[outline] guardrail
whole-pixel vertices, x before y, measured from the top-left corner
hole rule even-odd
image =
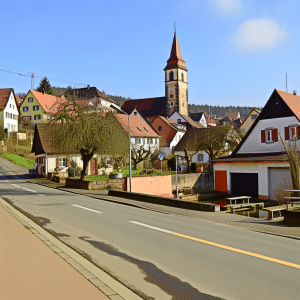
[[[286,205],[288,210],[288,205],[291,204],[292,208],[294,204],[300,204],[300,202],[290,201],[291,200],[296,200],[296,199],[300,200],[300,197],[290,197],[284,196],[285,201],[286,199]],[[299,192],[300,194],[300,190],[285,190],[283,191],[285,195],[285,193],[290,193]]]

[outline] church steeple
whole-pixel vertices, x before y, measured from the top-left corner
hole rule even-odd
[[[166,71],[166,70],[174,68],[180,68],[187,71],[187,69],[185,66],[185,62],[182,58],[180,50],[179,45],[176,34],[176,32],[175,30],[171,52],[170,57],[167,62],[167,65],[164,70]]]
[[[188,115],[188,104],[187,71],[188,71],[185,66],[185,62],[182,58],[176,34],[176,29],[175,29],[172,47],[170,56],[167,62],[167,66],[164,68],[165,74],[165,96],[167,100],[167,116],[169,117],[176,111],[184,115]]]

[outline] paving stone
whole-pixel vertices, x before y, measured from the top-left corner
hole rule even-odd
[[[100,279],[96,278],[92,278],[90,279],[89,279],[91,283],[94,283],[92,284],[98,287],[102,287],[106,286]]]

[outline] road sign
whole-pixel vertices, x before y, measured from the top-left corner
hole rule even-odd
[[[164,157],[164,155],[161,151],[158,155],[158,158],[162,161]]]

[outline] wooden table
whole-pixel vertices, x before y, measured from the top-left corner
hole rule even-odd
[[[225,198],[230,201],[230,205],[235,204],[237,204],[237,201],[242,200],[242,203],[249,203],[249,201],[251,197],[249,196],[238,196],[240,197],[237,197]]]

